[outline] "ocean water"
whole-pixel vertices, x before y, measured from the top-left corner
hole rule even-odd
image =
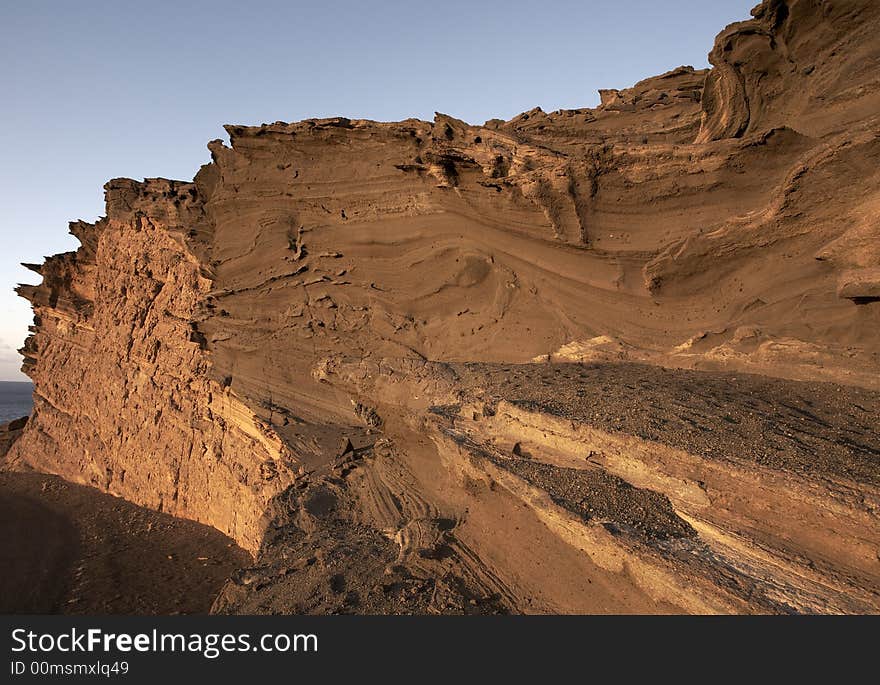
[[[0,424],[7,422],[20,417],[30,415],[33,404],[32,397],[33,385],[29,382],[22,382],[0,381]]]

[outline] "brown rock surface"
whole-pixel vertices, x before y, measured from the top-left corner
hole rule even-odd
[[[0,459],[2,459],[11,448],[14,443],[20,436],[29,417],[21,417],[4,424],[0,424]]]
[[[622,90],[604,90],[598,108],[529,113],[475,127],[447,116],[390,123],[337,118],[227,128],[230,144],[210,142],[211,160],[191,182],[116,179],[106,185],[107,216],[94,224],[70,224],[83,246],[35,267],[44,283],[18,289],[34,304],[35,324],[23,352],[35,389],[34,414],[7,456],[8,466],[54,473],[165,512],[211,524],[260,556],[256,566],[235,575],[214,606],[217,611],[543,612],[550,611],[877,611],[880,607],[876,429],[853,408],[854,424],[838,427],[825,396],[873,415],[880,404],[880,305],[877,294],[880,134],[880,16],[876,3],[764,0],[750,20],[727,27],[717,38],[708,72],[682,67]],[[497,364],[570,407],[517,406],[516,384],[497,386]],[[632,388],[597,414],[577,403],[600,383]],[[787,383],[740,381],[747,390],[730,393],[724,371],[793,379]],[[595,368],[568,362],[646,362],[667,371],[629,364]],[[785,426],[794,441],[765,439],[774,425]],[[607,412],[642,416],[608,428]],[[655,428],[678,421],[669,441]],[[663,406],[666,387],[681,405]]]

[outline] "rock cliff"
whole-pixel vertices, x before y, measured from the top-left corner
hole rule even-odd
[[[230,142],[210,142],[211,160],[191,182],[117,179],[106,185],[106,218],[69,227],[82,246],[35,267],[43,284],[18,288],[34,304],[34,326],[22,352],[35,388],[35,412],[7,457],[9,468],[32,467],[218,528],[259,556],[257,566],[231,580],[215,608],[219,611],[862,611],[879,609],[877,438],[866,413],[839,425],[833,417],[880,406],[880,225],[880,6],[865,1],[765,0],[747,21],[731,25],[716,38],[709,71],[682,67],[622,90],[602,90],[600,107],[550,112],[535,109],[508,120],[471,125],[448,116],[388,123],[338,118],[226,128]],[[601,427],[591,412],[571,413],[489,382],[499,363],[562,396],[577,382],[588,385],[613,361],[619,387],[660,366],[670,375],[643,382],[654,388],[686,387],[708,405],[682,434],[716,434],[718,441],[673,440],[676,429],[655,433],[621,419]],[[612,411],[675,423],[688,413],[660,402],[647,406],[637,385]],[[767,439],[775,424],[749,424],[757,410],[775,417],[809,448]],[[791,380],[756,386],[742,371]],[[831,388],[843,405],[822,404]]]

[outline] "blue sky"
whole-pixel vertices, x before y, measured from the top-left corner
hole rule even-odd
[[[0,14],[0,380],[23,380],[18,353],[32,317],[27,303],[11,292],[16,282],[38,282],[39,277],[17,265],[78,246],[66,230],[69,219],[96,220],[103,212],[102,186],[109,178],[161,176],[188,180],[208,158],[206,142],[224,136],[223,123],[253,124],[335,115],[382,120],[432,117],[437,110],[477,124],[494,117],[507,118],[536,106],[549,110],[596,105],[598,88],[621,88],[685,63],[703,68],[715,35],[729,22],[745,19],[756,0],[640,0],[547,2],[416,2],[214,2],[116,1],[46,2],[2,2]]]

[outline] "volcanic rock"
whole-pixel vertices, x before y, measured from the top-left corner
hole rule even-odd
[[[341,118],[226,126],[229,142],[209,142],[211,158],[192,181],[112,179],[105,187],[106,217],[69,225],[82,246],[34,266],[43,283],[17,289],[34,307],[35,323],[22,351],[34,388],[34,413],[6,457],[6,467],[56,474],[167,513],[212,525],[258,556],[247,586],[230,580],[215,611],[496,613],[501,612],[859,612],[880,610],[876,413],[880,405],[880,312],[877,271],[880,266],[880,4],[871,1],[765,0],[748,19],[719,33],[706,71],[684,66],[618,90],[603,90],[598,108],[529,112],[475,126],[446,115],[388,123]],[[344,436],[366,446],[342,472],[331,469]]]

